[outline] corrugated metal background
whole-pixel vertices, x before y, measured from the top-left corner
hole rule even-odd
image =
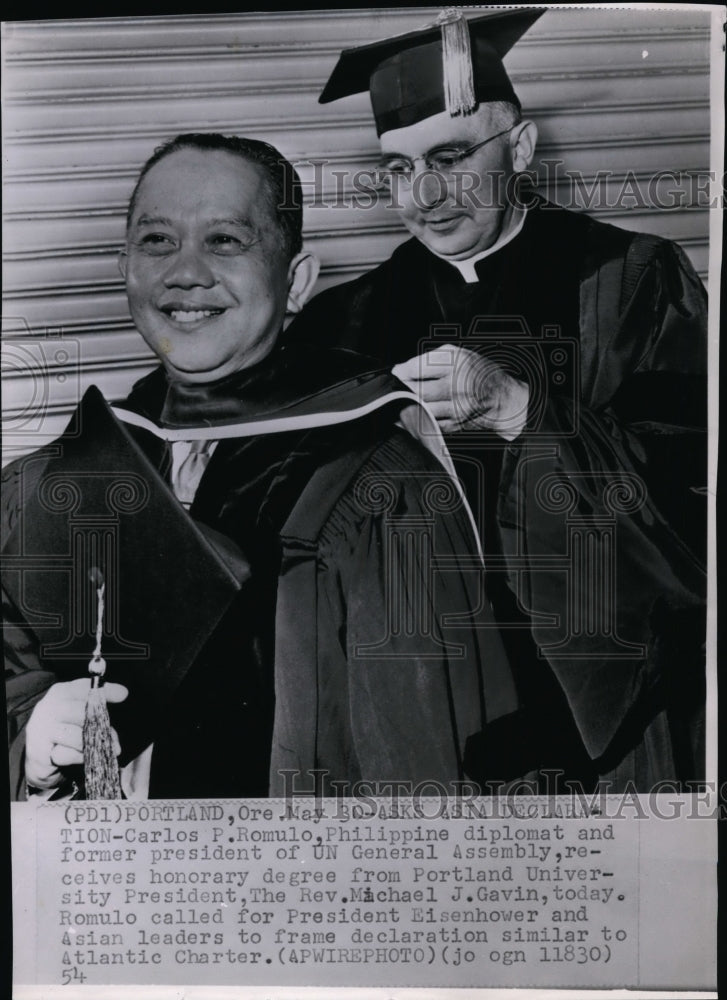
[[[440,8],[16,22],[4,26],[4,405],[7,416],[4,460],[38,445],[61,429],[84,387],[95,381],[110,398],[119,398],[150,365],[150,354],[130,323],[115,256],[123,240],[125,205],[139,167],[159,142],[183,130],[235,132],[269,140],[297,164],[307,190],[306,242],[322,259],[320,287],[353,277],[385,258],[404,235],[394,213],[380,205],[355,207],[345,177],[376,162],[377,144],[367,96],[361,95],[321,107],[316,100],[341,48],[416,28],[434,18]],[[564,205],[585,189],[588,210],[624,227],[658,233],[680,241],[703,277],[708,269],[707,214],[698,189],[709,168],[709,14],[694,10],[569,9],[549,10],[505,60],[526,112],[537,121],[541,136],[535,168],[547,194]],[[657,188],[676,208],[653,208],[654,176],[668,169],[680,177]],[[580,189],[567,172],[582,177]]]

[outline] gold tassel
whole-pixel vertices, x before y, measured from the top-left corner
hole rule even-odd
[[[104,593],[105,587],[100,571],[94,569],[91,575],[97,586],[97,610],[96,647],[89,665],[89,671],[92,675],[91,686],[86,704],[83,732],[83,747],[86,799],[121,799],[121,789],[118,763],[114,748],[109,715],[103,691],[103,678],[106,668],[106,662],[101,656],[101,642],[103,631]]]
[[[454,8],[447,8],[441,12],[435,23],[441,27],[443,51],[443,77],[446,109],[452,117],[469,114],[476,109],[474,88],[470,36],[467,20],[462,13]]]

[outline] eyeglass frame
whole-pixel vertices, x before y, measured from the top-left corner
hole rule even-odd
[[[431,156],[450,148],[446,146],[436,147],[424,154],[414,157],[410,157],[403,154],[392,154],[392,158],[397,157],[411,164],[411,168],[406,171],[389,171],[388,176],[384,178],[385,169],[380,162],[377,166],[377,174],[383,182],[393,177],[397,177],[410,182],[414,172],[415,164],[419,161],[423,161],[427,169],[446,177],[463,161],[494,140],[508,133],[521,124],[522,119],[498,133],[482,141],[457,152],[456,158],[445,168],[433,166],[430,161]]]

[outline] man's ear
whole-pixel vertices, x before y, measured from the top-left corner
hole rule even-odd
[[[121,249],[117,257],[117,265],[122,277],[126,280],[127,262],[127,252],[125,249]]]
[[[510,142],[513,168],[516,173],[526,171],[534,156],[538,133],[537,126],[533,121],[526,119],[512,130]]]
[[[286,309],[286,314],[296,314],[300,312],[312,292],[318,276],[320,265],[318,258],[310,252],[304,250],[295,256],[290,263],[288,270],[288,295]]]

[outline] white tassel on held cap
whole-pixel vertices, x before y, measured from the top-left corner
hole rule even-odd
[[[87,700],[83,731],[83,749],[86,795],[86,799],[118,799],[122,796],[119,771],[106,701],[103,691],[103,676],[107,665],[101,654],[103,627],[105,586],[101,572],[94,567],[89,574],[97,589],[97,610],[96,645],[89,667],[91,686]]]
[[[475,110],[476,106],[474,87],[469,26],[462,12],[452,8],[447,8],[441,12],[435,23],[441,27],[443,50],[443,77],[446,109],[452,117],[468,114]]]

